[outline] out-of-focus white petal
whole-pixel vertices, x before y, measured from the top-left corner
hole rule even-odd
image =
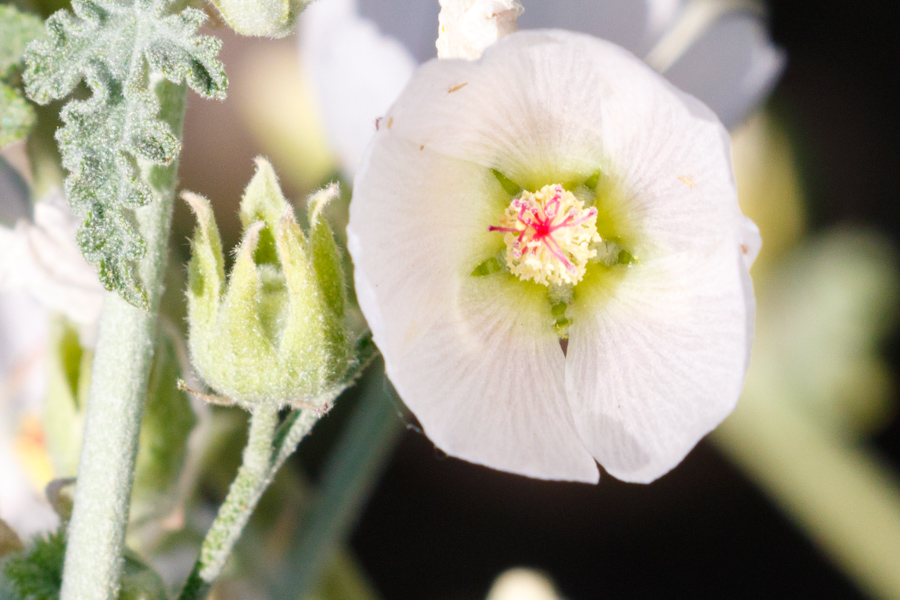
[[[785,54],[769,40],[764,20],[754,11],[737,11],[721,15],[694,39],[677,60],[663,71],[666,77],[681,89],[696,96],[709,106],[729,129],[741,124],[752,109],[768,95],[785,65]]]
[[[576,434],[564,393],[564,358],[551,323],[546,295],[535,287],[536,294],[522,293],[517,280],[469,275],[480,259],[495,253],[501,240],[486,229],[508,200],[490,171],[470,162],[449,158],[399,138],[383,127],[355,184],[348,239],[354,261],[357,296],[385,359],[387,373],[403,399],[419,419],[431,440],[448,454],[491,467],[540,478],[596,481],[599,476],[595,464]]]
[[[59,519],[46,500],[32,488],[15,455],[11,439],[7,438],[0,431],[0,518],[12,527],[22,539],[27,539],[37,533],[55,529],[59,523]]]
[[[752,288],[748,292],[749,280],[737,234],[731,240],[706,248],[632,266],[614,285],[579,288],[580,300],[573,305],[566,368],[566,389],[579,433],[593,455],[610,474],[625,481],[649,482],[675,467],[697,442],[732,411],[740,395],[752,337]]]
[[[28,295],[21,292],[0,292],[0,518],[12,526],[21,537],[28,537],[37,532],[53,528],[58,521],[46,501],[34,490],[16,454],[15,441],[22,415],[27,412],[38,413],[46,387],[45,377],[46,361],[47,311]]]
[[[61,191],[57,189],[34,206],[34,224],[21,219],[13,231],[6,230],[0,231],[0,290],[21,290],[29,293],[50,310],[62,313],[82,325],[93,325],[98,318],[102,305],[103,289],[93,268],[84,260],[76,242],[76,232],[80,221],[69,211]]]
[[[0,292],[0,416],[0,427],[14,427],[16,420],[12,415],[24,410],[38,410],[46,387],[45,374],[46,341],[48,333],[48,311],[25,292]]]
[[[522,6],[515,0],[440,0],[441,10],[439,17],[439,33],[436,45],[439,59],[458,58],[473,60],[480,58],[486,48],[501,38],[517,30],[516,20],[523,10]]]
[[[535,570],[523,568],[515,568],[502,573],[493,584],[486,600],[562,600],[552,581],[547,575]]]
[[[554,30],[525,32],[504,39],[488,49],[481,61],[438,61],[425,64],[386,117],[394,134],[440,153],[495,168],[526,189],[537,189],[546,184],[591,176],[599,165],[602,178],[613,178],[622,189],[622,219],[632,223],[635,256],[679,252],[720,237],[739,216],[729,158],[729,136],[706,106],[661,81],[659,76],[631,54],[610,43],[584,35]]]
[[[383,115],[407,82],[415,68],[416,62],[407,49],[395,39],[382,34],[374,23],[359,16],[356,0],[330,0],[311,4],[300,18],[301,56],[308,68],[313,82],[328,135],[345,173],[353,175],[376,128],[376,120]]]
[[[685,0],[526,0],[524,13],[519,20],[519,29],[559,28],[583,32],[609,40],[640,56],[648,52],[668,27],[683,4]]]
[[[748,271],[755,261],[762,247],[762,241],[758,226],[749,218],[745,217],[742,219],[741,238],[741,246],[744,257],[745,266]]]

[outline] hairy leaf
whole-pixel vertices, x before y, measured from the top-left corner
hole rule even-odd
[[[65,188],[74,213],[85,218],[77,238],[87,260],[96,265],[105,288],[116,291],[132,304],[144,308],[148,306],[146,292],[136,273],[136,263],[146,250],[134,222],[133,210],[152,201],[151,187],[142,179],[138,161],[167,165],[180,153],[180,142],[159,115],[159,104],[150,87],[156,74],[176,83],[184,82],[204,97],[223,98],[228,80],[216,55],[222,43],[216,38],[196,34],[206,15],[189,7],[176,14],[166,14],[168,0],[134,0],[128,4],[111,0],[72,0],[73,13],[59,10],[46,21],[48,39],[31,43],[26,53],[25,88],[32,99],[43,104],[68,96],[84,80],[93,93],[88,99],[73,99],[60,112],[64,125],[57,133],[64,166],[69,172]]]
[[[2,576],[8,579],[17,599],[24,600],[58,600],[61,583],[65,548],[65,532],[61,530],[37,537],[29,550],[14,555],[5,563]]]
[[[43,21],[36,16],[21,12],[11,6],[0,4],[0,147],[25,138],[33,125],[35,118],[34,110],[20,92],[21,83],[20,78],[24,53],[26,45],[43,34]]]
[[[15,7],[7,5],[0,5],[0,79],[5,79],[11,76],[12,72],[20,67],[26,45],[33,40],[39,37],[43,32],[43,23],[41,19],[33,15],[19,11]]]

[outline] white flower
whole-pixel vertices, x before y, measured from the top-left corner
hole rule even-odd
[[[355,180],[348,233],[358,299],[385,359],[387,374],[432,441],[448,454],[491,467],[540,478],[598,481],[595,459],[611,474],[626,481],[649,482],[670,470],[733,409],[740,393],[751,342],[754,304],[748,269],[759,247],[758,231],[738,208],[727,133],[707,106],[676,89],[624,49],[586,35],[554,30],[513,33],[490,47],[480,61],[442,60],[424,64],[386,115]],[[515,252],[526,253],[523,237],[548,251],[529,266],[514,265]],[[576,228],[593,221],[597,229],[588,236]]]
[[[481,56],[485,48],[502,37],[516,31],[516,20],[523,11],[521,4],[514,0],[440,0],[441,11],[439,15],[439,35],[436,44],[439,58],[455,58],[476,59]]]
[[[0,516],[23,536],[54,527],[58,520],[43,496],[42,486],[52,475],[42,438],[40,414],[46,387],[46,366],[48,323],[52,312],[60,312],[82,326],[84,341],[92,339],[102,302],[103,289],[93,270],[83,259],[75,241],[78,221],[67,208],[61,191],[55,189],[34,206],[34,221],[20,216],[12,230],[0,224]],[[7,195],[0,199],[8,207],[27,204],[27,199],[14,197],[14,186],[0,186]],[[17,215],[24,211],[13,210]]]
[[[525,11],[518,21],[519,28],[558,27],[588,33],[614,42],[644,58],[680,88],[696,96],[713,109],[728,128],[736,127],[768,94],[784,64],[783,54],[769,41],[758,3],[748,0],[524,0]],[[345,174],[354,175],[379,118],[383,116],[411,76],[416,64],[434,57],[439,5],[434,0],[321,0],[310,5],[300,18],[301,55],[314,84],[326,131]],[[478,4],[506,3],[510,0],[478,0]]]
[[[94,270],[84,259],[76,243],[76,233],[80,220],[70,212],[61,189],[55,188],[34,206],[34,222],[20,218],[12,231],[0,225],[0,291],[27,291],[49,310],[62,313],[79,324],[88,325],[96,322],[102,305],[103,289]]]

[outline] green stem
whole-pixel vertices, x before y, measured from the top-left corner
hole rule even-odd
[[[139,266],[139,273],[146,287],[151,308],[148,313],[132,306],[115,293],[108,292],[105,296],[93,369],[72,519],[69,525],[61,600],[110,600],[117,597],[122,569],[125,532],[128,520],[135,461],[148,379],[157,331],[157,312],[162,289],[178,164],[165,167],[142,165],[142,175],[151,186],[154,196],[152,203],[135,211],[138,227],[148,249]],[[162,115],[179,138],[182,130],[186,88],[162,81],[154,87],[162,107]]]
[[[370,380],[348,426],[342,434],[336,451],[329,457],[320,494],[309,519],[296,532],[285,560],[286,566],[271,592],[271,598],[307,598],[316,588],[327,562],[334,558],[336,549],[346,536],[387,461],[396,441],[403,429],[403,423],[386,394],[383,374]]]
[[[272,418],[271,411],[258,408],[252,415],[248,444],[244,452],[242,465],[201,547],[200,555],[179,596],[179,600],[201,600],[207,596],[212,584],[221,573],[236,541],[240,536],[258,502],[282,465],[296,450],[299,444],[323,415],[314,410],[292,411],[281,425],[277,427],[277,410]],[[316,400],[317,405],[328,406],[351,385],[377,353],[368,333],[356,345],[356,361],[341,384],[329,390]]]
[[[215,519],[202,545],[199,557],[182,591],[181,598],[204,598],[215,580],[221,572],[235,544],[258,502],[271,480],[272,472],[272,457],[276,449],[273,445],[278,423],[278,410],[270,407],[258,407],[252,412],[247,445],[244,450],[242,464]]]

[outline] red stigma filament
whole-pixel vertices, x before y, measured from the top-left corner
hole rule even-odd
[[[598,211],[592,206],[579,217],[576,209],[570,209],[564,219],[555,223],[562,199],[563,190],[557,186],[551,199],[542,206],[538,203],[518,198],[513,200],[510,206],[515,209],[518,225],[514,227],[490,226],[489,231],[494,232],[511,233],[517,237],[511,248],[512,255],[517,259],[528,253],[535,253],[541,245],[569,271],[573,272],[577,269],[566,256],[554,234],[561,229],[575,227],[596,216]],[[540,242],[539,246],[529,242]]]

